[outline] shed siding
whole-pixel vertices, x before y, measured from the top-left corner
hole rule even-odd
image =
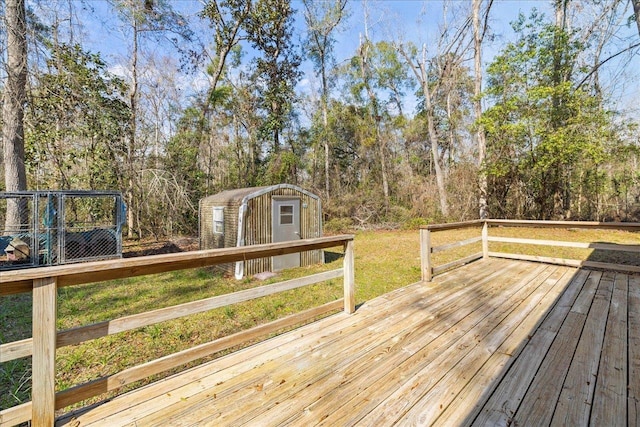
[[[200,249],[212,249],[228,247],[235,247],[237,242],[239,204],[235,202],[231,201],[213,198],[207,198],[200,201]],[[215,234],[213,228],[213,207],[224,207],[224,235]],[[221,271],[226,274],[233,274],[235,266],[234,262],[216,265],[216,270]]]
[[[321,206],[319,200],[295,188],[276,187],[260,195],[251,198],[252,193],[258,192],[266,188],[244,189],[234,192],[225,192],[205,198],[200,201],[200,249],[206,249],[236,246],[238,235],[238,216],[242,198],[243,193],[250,197],[247,201],[247,211],[245,216],[244,231],[245,245],[272,243],[272,197],[295,197],[301,200],[300,219],[300,233],[302,239],[318,237],[322,235],[320,220],[320,212]],[[248,276],[272,269],[271,257],[245,261],[244,273]],[[224,240],[213,234],[213,210],[214,206],[224,206]],[[322,250],[301,252],[300,266],[322,263]],[[231,274],[234,270],[234,264],[225,264],[222,268],[224,272]]]

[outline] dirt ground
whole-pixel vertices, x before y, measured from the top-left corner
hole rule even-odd
[[[181,237],[167,241],[157,241],[153,240],[141,241],[123,241],[123,257],[127,258],[130,257],[183,252],[199,250],[199,243],[198,238],[190,237]]]

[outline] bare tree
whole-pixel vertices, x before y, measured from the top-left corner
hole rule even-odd
[[[26,190],[27,185],[25,168],[24,129],[24,112],[26,96],[27,62],[27,51],[25,9],[25,0],[6,0],[6,16],[7,46],[6,81],[4,89],[4,94],[2,114],[3,124],[2,128],[4,161],[5,165],[5,186],[7,191],[13,191]],[[27,222],[24,216],[28,213],[17,203],[8,203],[5,229],[10,229],[18,225],[22,226]]]
[[[129,135],[124,168],[127,182],[125,196],[128,206],[127,214],[128,238],[132,237],[137,224],[140,235],[140,223],[136,224],[136,214],[138,201],[136,196],[140,186],[137,180],[136,163],[138,155],[146,151],[145,147],[139,147],[138,134],[138,124],[140,120],[139,101],[140,101],[139,62],[142,51],[142,42],[145,35],[155,36],[157,41],[164,41],[162,36],[171,33],[184,40],[190,40],[191,33],[184,19],[172,9],[171,5],[163,2],[132,0],[111,0],[131,36],[131,45],[129,69],[130,74],[129,97],[130,116]],[[176,43],[176,39],[172,42]]]
[[[218,83],[222,76],[226,65],[227,59],[232,51],[242,40],[246,39],[246,35],[242,31],[243,27],[246,23],[252,9],[252,0],[208,0],[204,6],[201,16],[209,19],[215,32],[214,38],[215,42],[215,58],[210,58],[213,64],[211,72],[212,79],[211,86],[211,91],[215,91]]]
[[[450,2],[443,2],[444,21],[439,31],[439,36],[435,45],[435,54],[429,59],[426,42],[421,49],[411,43],[396,42],[397,48],[415,76],[417,82],[420,86],[424,100],[423,110],[427,125],[427,134],[435,175],[441,214],[445,217],[449,216],[449,204],[446,185],[447,173],[444,162],[444,157],[447,147],[440,144],[437,113],[440,96],[449,97],[449,91],[457,85],[463,84],[463,79],[467,74],[463,66],[466,54],[472,46],[472,39],[469,35],[469,30],[472,24],[471,15],[450,13],[449,8]],[[447,16],[460,16],[449,23]]]
[[[330,149],[327,131],[328,125],[328,109],[329,83],[327,74],[332,56],[333,41],[332,33],[345,17],[347,0],[335,0],[335,2],[318,2],[311,0],[303,0],[305,8],[305,18],[308,29],[308,44],[310,48],[310,55],[315,62],[316,72],[321,76],[321,103],[323,126],[324,153],[325,191],[328,199],[330,192]]]
[[[581,88],[585,83],[593,84],[594,89],[599,96],[604,96],[603,91],[607,91],[606,84],[604,88],[600,78],[600,69],[607,65],[611,65],[611,61],[617,60],[618,64],[613,65],[621,69],[628,67],[630,62],[623,55],[627,54],[627,58],[632,58],[640,45],[638,38],[624,34],[621,30],[626,30],[628,18],[626,14],[629,3],[624,0],[612,0],[608,2],[596,2],[587,4],[588,8],[581,4],[579,8],[574,8],[574,12],[580,20],[578,39],[582,45],[592,47],[582,50],[579,67],[588,71],[576,87]],[[636,10],[636,19],[639,14]]]
[[[430,82],[428,78],[426,43],[422,48],[422,53],[420,58],[416,60],[417,50],[411,52],[404,46],[400,44],[400,52],[415,75],[417,80],[420,84],[423,93],[425,104],[425,112],[427,123],[427,130],[430,142],[434,169],[436,176],[436,181],[438,189],[441,214],[446,217],[449,215],[449,210],[445,182],[444,171],[442,165],[442,157],[437,135],[433,101],[433,95],[434,89],[430,87]]]
[[[487,183],[487,177],[483,169],[486,152],[486,141],[484,129],[480,122],[482,114],[482,102],[481,98],[482,88],[482,43],[487,27],[487,20],[493,0],[489,0],[485,10],[484,18],[484,22],[481,26],[481,8],[482,0],[472,0],[472,16],[473,28],[474,50],[474,98],[473,105],[476,124],[476,139],[478,150],[479,186],[479,217],[484,220],[488,215],[488,207],[487,196],[488,192]]]
[[[386,141],[381,136],[380,127],[381,115],[379,102],[373,88],[371,64],[371,49],[373,45],[369,36],[369,15],[367,1],[363,0],[365,33],[364,34],[364,39],[361,35],[358,53],[360,64],[360,70],[362,82],[371,103],[371,113],[375,128],[374,139],[375,137],[375,145],[378,149],[378,155],[380,163],[383,189],[384,203],[385,209],[388,211],[390,204],[390,199],[389,182],[387,169],[386,146]]]

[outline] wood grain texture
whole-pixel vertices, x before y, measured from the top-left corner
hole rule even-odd
[[[491,242],[512,243],[521,244],[538,245],[556,247],[564,247],[590,249],[612,251],[622,251],[627,252],[640,253],[640,245],[630,245],[622,244],[604,243],[582,242],[559,241],[553,240],[530,239],[501,237],[489,237],[487,241]]]
[[[578,345],[581,332],[584,326],[587,316],[582,310],[575,310],[571,309],[568,313],[545,357],[521,402],[514,414],[507,414],[512,421],[521,425],[548,426],[551,420],[566,377],[572,362],[575,350]],[[595,275],[591,274],[585,283],[575,302],[591,301],[602,274]],[[517,377],[511,380],[518,381]]]
[[[56,408],[59,409],[100,394],[115,390],[126,385],[155,374],[163,372],[209,355],[276,332],[281,329],[292,326],[343,307],[343,300],[337,300],[332,302],[271,322],[206,343],[130,368],[116,374],[70,388],[56,395]]]
[[[30,421],[32,417],[32,402],[29,402],[9,408],[0,411],[0,426],[13,426]]]
[[[482,237],[478,236],[460,241],[442,245],[437,246],[431,248],[431,253],[436,253],[451,249],[460,247],[482,241]]]
[[[417,283],[364,303],[352,316],[340,313],[260,343],[58,420],[59,425],[147,426],[158,425],[260,425],[327,425],[528,425],[637,425],[640,373],[640,276],[621,273],[580,270],[571,267],[489,258],[440,275],[431,282]]]
[[[629,276],[628,305],[628,391],[627,397],[628,419],[628,426],[640,426],[640,276]]]
[[[55,367],[56,333],[56,303],[57,291],[55,278],[42,278],[34,280],[33,289],[33,340],[32,377],[32,425],[36,427],[52,426],[55,418]]]
[[[589,275],[587,271],[580,271],[572,277],[568,287],[555,304],[540,326],[527,343],[525,348],[502,378],[500,383],[492,393],[475,418],[469,417],[473,426],[484,426],[507,425],[521,404],[523,398],[539,369],[549,349]]]
[[[443,359],[435,366],[439,369],[426,369],[399,388],[392,396],[365,418],[366,422],[389,424],[389,412],[393,416],[401,416],[402,422],[412,425],[431,425],[447,407],[459,392],[469,381],[488,358],[504,340],[506,331],[518,324],[527,313],[527,308],[521,311],[514,309],[522,304],[529,305],[532,295],[538,296],[535,290],[553,271],[545,266],[545,270],[516,275],[515,282],[509,283],[509,288],[518,289],[505,301],[485,301],[484,305],[488,313],[477,326],[468,331],[456,345],[439,355]],[[397,408],[396,414],[386,410],[390,408]],[[414,401],[410,407],[405,406],[407,401]],[[505,275],[500,280],[506,280]]]
[[[435,275],[448,270],[470,263],[479,259],[483,258],[482,251],[465,257],[458,260],[447,263],[433,268],[433,274]]]
[[[628,372],[627,347],[627,332],[628,284],[629,280],[627,275],[618,274],[615,278],[615,282],[608,317],[596,383],[595,395],[599,398],[594,399],[590,417],[591,424],[604,426],[627,425],[627,388],[626,384]]]
[[[420,230],[420,248],[421,270],[421,279],[426,282],[430,282],[432,278],[433,274],[431,239],[431,231],[424,228]]]
[[[344,291],[344,311],[348,314],[355,312],[355,264],[354,243],[352,240],[345,243],[343,264],[344,276],[344,281],[343,285]]]
[[[329,248],[342,245],[347,241],[353,240],[354,235],[341,235],[278,243],[228,248],[166,254],[111,260],[9,271],[3,272],[0,276],[0,295],[8,295],[14,293],[31,291],[32,281],[36,279],[50,277],[57,277],[59,287],[146,275],[191,268],[196,268],[225,263],[275,256],[305,251]]]
[[[495,219],[488,219],[487,221],[488,225],[497,226],[524,227],[557,228],[570,228],[593,229],[611,229],[631,231],[635,231],[640,230],[640,223],[626,222],[605,222],[583,221],[564,221],[530,220],[517,220]]]
[[[3,363],[12,360],[32,355],[33,347],[33,339],[31,338],[21,340],[0,345],[0,363]]]
[[[553,310],[555,304],[563,293],[571,294],[568,290],[573,274],[568,268],[558,268],[538,287],[527,305],[522,304],[514,309],[514,312],[528,310],[527,314],[517,326],[513,327],[511,333],[496,350],[490,355],[485,364],[480,367],[475,375],[437,419],[435,425],[460,425],[467,424],[476,418],[481,409],[494,394],[498,385],[501,381],[503,373],[509,370],[533,338],[538,327],[549,318],[549,306]],[[527,366],[527,370],[533,370],[531,366]]]
[[[589,310],[588,315],[561,391],[551,423],[552,426],[580,426],[588,424],[594,397],[594,393],[604,338],[613,287],[614,273],[605,273],[600,282]]]
[[[502,258],[516,260],[531,261],[557,265],[563,265],[573,267],[579,267],[603,269],[608,270],[632,273],[640,273],[640,266],[627,265],[601,262],[549,257],[514,254],[499,252],[495,252],[489,251],[489,257]]]

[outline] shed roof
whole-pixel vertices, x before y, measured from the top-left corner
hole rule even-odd
[[[299,191],[315,199],[320,199],[317,195],[309,192],[300,187],[289,184],[277,184],[277,185],[254,187],[226,190],[216,194],[208,196],[202,199],[203,201],[233,203],[241,203],[246,199],[250,199],[280,188],[288,188]]]

